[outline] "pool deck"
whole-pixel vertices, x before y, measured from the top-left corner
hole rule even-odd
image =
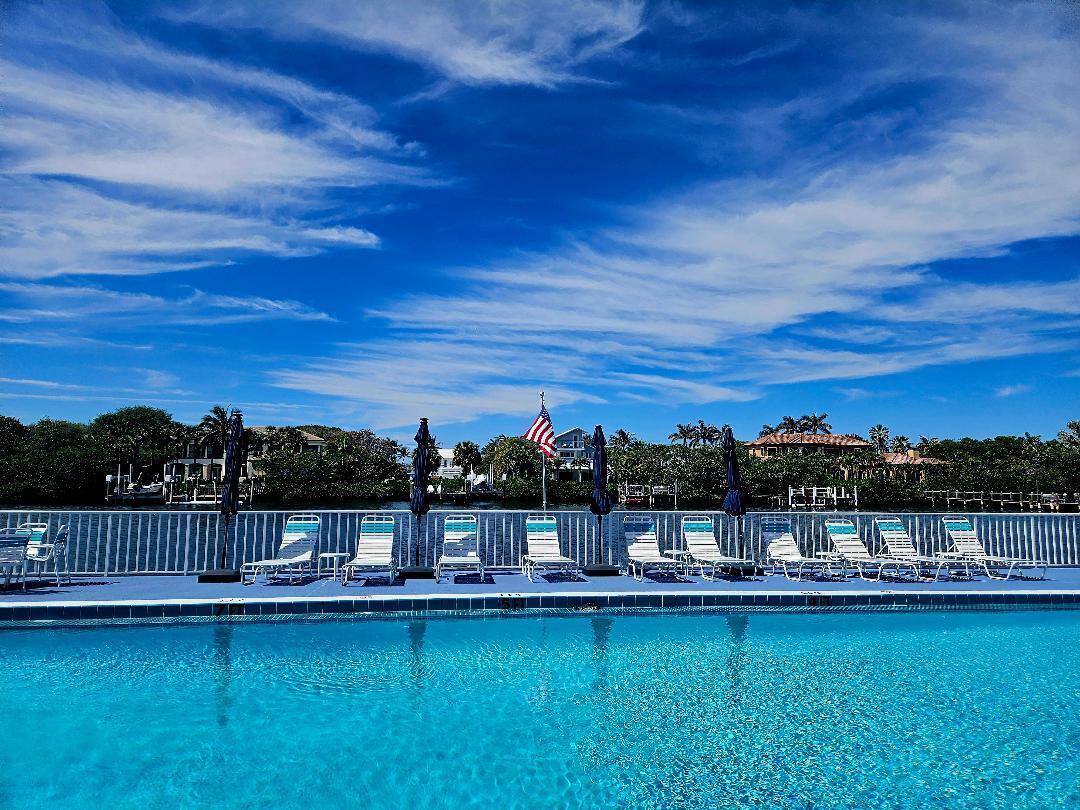
[[[92,623],[135,623],[258,617],[351,616],[512,612],[646,609],[797,610],[844,609],[980,609],[1000,607],[1080,607],[1080,568],[1051,568],[1044,580],[1027,579],[993,580],[981,576],[968,580],[915,581],[813,580],[791,581],[778,574],[709,582],[693,575],[639,582],[624,576],[549,582],[539,578],[533,583],[517,572],[490,572],[482,583],[476,575],[457,575],[456,581],[408,580],[388,583],[386,577],[344,586],[332,578],[310,579],[298,583],[202,584],[193,576],[141,576],[76,578],[70,585],[32,581],[25,592],[20,583],[0,590],[0,627]]]

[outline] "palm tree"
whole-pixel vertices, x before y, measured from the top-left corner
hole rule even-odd
[[[1071,420],[1066,423],[1066,427],[1058,433],[1057,440],[1068,447],[1075,449],[1080,449],[1080,420]]]
[[[618,450],[626,450],[636,439],[634,434],[625,430],[620,428],[612,433],[609,443],[612,448]]]
[[[888,427],[879,423],[870,428],[868,432],[868,436],[871,442],[879,453],[885,452],[888,448],[889,436],[890,431]]]
[[[809,433],[816,434],[820,433],[825,434],[830,434],[832,429],[832,425],[826,421],[828,414],[826,413],[819,414],[815,413],[803,416],[800,420],[802,431]]]
[[[911,442],[908,437],[901,435],[895,435],[892,439],[889,446],[890,451],[896,453],[906,453],[912,446]]]
[[[481,463],[481,456],[480,449],[476,443],[468,440],[463,440],[456,444],[453,451],[453,462],[455,466],[461,467],[465,476],[471,475]]]
[[[696,437],[696,431],[694,426],[690,424],[677,423],[675,431],[668,435],[670,443],[680,442],[685,446],[692,445]]]
[[[803,420],[795,418],[791,416],[784,416],[777,426],[777,431],[784,433],[795,433],[802,432],[803,428]]]
[[[704,420],[699,419],[696,430],[699,441],[703,446],[715,446],[719,441],[722,434],[719,428],[714,425],[705,423]]]
[[[198,427],[202,440],[211,442],[217,447],[224,448],[228,440],[230,429],[231,411],[217,404],[201,420]]]
[[[933,448],[940,444],[941,440],[937,437],[929,437],[922,434],[916,446],[921,453],[926,453],[933,450]]]
[[[174,457],[186,457],[187,445],[198,441],[198,428],[177,422],[173,426],[169,440]]]

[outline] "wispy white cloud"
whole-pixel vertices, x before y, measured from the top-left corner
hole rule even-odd
[[[94,286],[47,284],[27,282],[0,282],[0,292],[10,300],[19,317],[28,323],[46,322],[55,327],[66,324],[92,323],[105,318],[113,327],[126,328],[143,325],[158,327],[184,325],[209,326],[271,320],[317,321],[333,321],[331,316],[297,301],[251,296],[228,296],[206,293],[196,288],[182,297],[169,297],[144,293],[122,292]]]
[[[337,0],[318,3],[267,2],[230,4],[204,3],[168,12],[173,19],[201,22],[220,28],[260,28],[284,39],[326,41],[361,51],[387,53],[428,66],[446,79],[466,84],[520,84],[550,87],[587,78],[580,69],[586,62],[608,55],[641,32],[644,4],[636,0],[558,0],[542,3],[512,0],[490,3],[402,0],[386,3],[358,3]]]
[[[67,334],[46,328],[34,329],[33,335],[20,332],[14,334],[0,335],[0,345],[62,349],[122,349],[126,351],[145,352],[154,351],[155,345],[147,343],[125,342],[104,340],[76,334]],[[29,323],[32,319],[20,318],[11,322]]]
[[[0,384],[5,384],[55,389],[75,389],[83,387],[78,385],[62,383],[57,381],[26,378],[18,378],[0,377]]]
[[[14,8],[5,17],[7,48],[1,60],[3,114],[0,143],[4,203],[0,208],[0,275],[33,279],[66,274],[131,275],[198,269],[257,254],[285,257],[312,255],[330,248],[377,248],[381,240],[369,230],[327,214],[329,199],[376,186],[430,182],[416,161],[423,151],[379,128],[377,114],[358,101],[287,76],[174,50],[118,28],[103,7],[70,8],[49,3]],[[349,212],[364,210],[353,202]]]
[[[1013,384],[996,388],[994,392],[995,396],[1001,398],[1005,398],[1014,396],[1032,391],[1032,386],[1025,384]]]
[[[253,215],[227,214],[201,207],[170,206],[122,200],[62,181],[25,178],[0,180],[0,188],[14,205],[0,211],[0,232],[5,238],[0,250],[0,276],[35,279],[67,275],[144,275],[197,269],[230,263],[231,257],[259,254],[286,258],[315,255],[328,245],[370,248],[379,245],[376,235],[358,228],[333,227],[313,228],[291,220],[273,220]]]
[[[1010,10],[992,7],[963,26],[904,19],[902,45],[861,89],[868,94],[921,82],[943,84],[966,102],[925,116],[930,123],[886,152],[852,148],[807,165],[796,157],[763,179],[750,176],[704,183],[685,193],[622,212],[623,225],[597,233],[583,233],[548,253],[454,271],[461,283],[451,295],[414,297],[372,309],[395,330],[395,339],[379,348],[407,366],[424,363],[433,342],[461,345],[477,334],[497,336],[499,364],[528,393],[545,379],[531,358],[548,347],[558,346],[561,370],[581,370],[573,390],[610,399],[639,396],[640,379],[682,401],[706,402],[745,396],[773,384],[877,377],[938,365],[1067,350],[1078,344],[1061,319],[1077,314],[1078,281],[954,282],[928,268],[944,259],[1001,256],[1012,242],[1080,233],[1080,86],[1073,80],[1080,65],[1080,45],[1044,19],[1020,26]],[[372,397],[360,386],[338,387],[332,358],[297,371],[278,372],[277,382],[297,381],[391,413],[396,402],[412,416],[424,393],[394,389]],[[490,371],[477,359],[458,363],[451,391],[442,393],[439,410],[462,419],[493,412],[497,401],[477,402],[471,391]],[[813,115],[840,117],[859,97],[839,85],[813,95]],[[763,110],[782,126],[802,124],[786,101],[782,111]],[[361,345],[344,351],[348,363],[368,350]],[[936,55],[931,61],[915,58],[927,48]],[[858,75],[860,65],[852,64],[844,75]]]
[[[583,390],[579,384],[588,369],[578,358],[567,358],[560,352],[540,347],[530,356],[528,367],[522,365],[521,355],[512,347],[497,341],[464,338],[452,341],[426,340],[411,344],[406,353],[395,343],[346,347],[341,357],[314,362],[306,367],[273,372],[273,384],[317,397],[329,397],[343,403],[353,402],[352,414],[379,428],[409,424],[422,415],[444,424],[467,421],[482,415],[526,413],[536,408],[537,387],[524,384],[528,380],[542,380],[550,405],[556,406],[582,402],[601,402],[600,398]]]

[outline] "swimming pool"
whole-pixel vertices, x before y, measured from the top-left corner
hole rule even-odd
[[[1048,807],[1080,804],[1080,614],[1071,611],[958,613],[553,616],[492,620],[373,621],[5,631],[0,636],[0,757],[8,774],[0,783],[0,807],[115,808],[368,806],[373,807],[588,807],[843,806]]]

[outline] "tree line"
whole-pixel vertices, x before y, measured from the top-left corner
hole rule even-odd
[[[789,486],[859,485],[861,505],[889,508],[926,505],[929,489],[1042,492],[1080,492],[1080,420],[1069,422],[1055,438],[1046,440],[1030,434],[982,439],[945,439],[923,436],[914,442],[877,423],[866,432],[873,449],[837,454],[807,453],[760,459],[741,454],[743,485],[752,502],[762,506],[768,496],[785,495]],[[0,416],[0,503],[8,505],[101,505],[105,475],[129,467],[160,472],[166,460],[184,457],[188,444],[208,444],[220,456],[228,434],[230,411],[214,406],[197,424],[182,424],[160,409],[138,405],[105,413],[86,424],[45,418],[27,425],[12,417]],[[247,440],[266,446],[255,464],[259,476],[261,502],[291,505],[353,501],[388,501],[408,498],[412,448],[368,430],[347,430],[322,424],[268,428]],[[643,441],[626,429],[612,430],[607,441],[611,489],[623,484],[670,485],[678,481],[681,507],[716,507],[726,492],[720,427],[700,421],[676,426],[665,443]],[[519,437],[499,435],[481,445],[465,440],[453,446],[453,463],[467,473],[493,471],[499,497],[511,503],[539,500],[541,459],[535,445]],[[550,459],[548,497],[557,504],[587,503],[592,491],[589,461]],[[877,453],[912,449],[949,463],[926,467],[926,481],[918,482],[891,478]],[[825,413],[783,419],[762,432],[831,432]],[[463,485],[460,480],[438,480],[440,441],[432,436],[429,465],[444,492]],[[304,453],[304,430],[327,441],[322,453]],[[564,469],[580,471],[580,480],[557,480]]]

